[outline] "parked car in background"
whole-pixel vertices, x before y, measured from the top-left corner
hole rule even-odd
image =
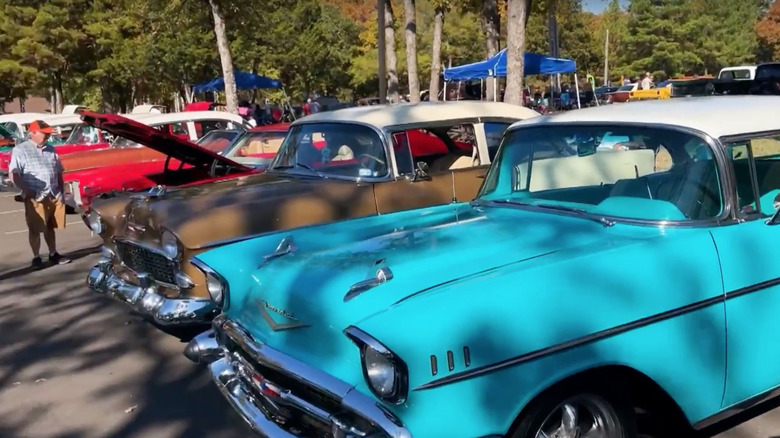
[[[620,103],[627,102],[630,96],[630,92],[635,91],[639,89],[639,82],[635,83],[624,85],[620,87],[614,92],[606,93],[606,99],[607,103]]]
[[[231,114],[222,116],[218,114],[210,118],[197,117],[195,122],[185,113],[168,113],[162,117],[145,115],[141,116],[130,115],[126,118],[96,117],[91,113],[84,113],[90,115],[88,124],[99,130],[107,132],[115,138],[111,148],[91,154],[69,155],[61,159],[64,168],[65,196],[66,204],[76,211],[87,211],[93,198],[100,195],[116,191],[138,191],[158,185],[175,186],[184,185],[214,178],[201,172],[191,172],[184,178],[181,172],[172,172],[177,166],[184,165],[184,170],[198,164],[185,160],[171,160],[171,156],[175,158],[182,148],[186,150],[196,146],[188,140],[172,133],[169,127],[175,124],[181,125],[195,123],[205,126],[215,126],[228,125],[243,133],[244,125],[233,124]],[[161,131],[182,141],[172,143],[168,136],[157,138],[155,134]],[[134,119],[147,127],[140,128],[138,123],[130,124]],[[129,133],[128,137],[117,133]],[[178,119],[172,117],[178,114]]]
[[[516,121],[537,116],[536,112],[520,106],[491,102],[439,102],[362,107],[313,114],[294,122],[269,168],[263,173],[185,188],[171,188],[147,197],[133,196],[128,202],[117,198],[93,201],[89,221],[91,228],[103,238],[105,256],[90,272],[87,281],[92,289],[123,301],[161,324],[177,326],[208,323],[215,314],[220,299],[211,295],[207,274],[191,263],[194,256],[208,249],[256,235],[361,217],[469,200],[475,196],[498,145],[496,134]],[[254,152],[262,153],[263,144],[255,145],[252,140],[234,146],[245,151],[241,162],[251,162]],[[280,254],[291,249],[295,244],[287,242],[279,246]],[[274,149],[279,141],[269,141]]]
[[[216,130],[212,130],[202,137],[198,139],[195,143],[202,147],[218,154],[221,154],[247,131],[240,129],[220,129]]]
[[[290,123],[279,123],[281,124],[264,125],[253,128],[245,133],[224,149],[223,155],[235,161],[250,167],[261,170],[268,168],[279,150],[290,128]]]
[[[719,73],[717,79],[722,80],[751,80],[755,78],[757,66],[753,65],[746,65],[742,66],[735,66],[722,68]]]
[[[770,334],[780,331],[777,239],[780,235],[780,121],[764,115],[780,113],[780,99],[760,95],[637,102],[627,108],[610,105],[519,122],[508,129],[476,201],[290,230],[236,242],[196,255],[192,262],[205,273],[210,292],[222,309],[211,330],[195,338],[184,353],[193,360],[208,363],[217,387],[238,412],[261,436],[515,437],[577,437],[695,436],[693,431],[718,422],[772,396],[780,383],[780,352]],[[600,149],[602,139],[623,136],[637,147]]]

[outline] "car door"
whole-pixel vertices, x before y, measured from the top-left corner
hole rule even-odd
[[[715,228],[712,232],[720,257],[726,301],[727,333],[727,368],[726,387],[723,403],[724,408],[763,393],[780,385],[780,349],[777,344],[780,331],[780,258],[778,252],[780,241],[780,223],[766,223],[775,211],[780,197],[780,136],[765,138],[754,138],[729,145],[728,150],[735,179],[740,219],[738,224]]]
[[[477,176],[485,170],[480,168],[480,155],[478,150],[474,124],[465,123],[453,125],[410,129],[392,132],[391,137],[399,177],[394,181],[376,184],[375,191],[379,214],[457,202],[469,201],[474,198],[482,180]]]

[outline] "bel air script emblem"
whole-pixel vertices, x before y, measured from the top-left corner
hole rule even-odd
[[[276,308],[264,300],[258,302],[258,307],[262,316],[271,329],[275,331],[279,331],[305,327],[309,326],[309,324],[303,323],[294,318],[293,314],[285,310]],[[270,311],[284,318],[285,322],[279,323],[274,320],[269,311]]]

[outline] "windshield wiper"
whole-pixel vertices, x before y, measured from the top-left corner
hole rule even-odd
[[[514,205],[528,207],[565,212],[574,213],[579,217],[598,222],[606,227],[610,227],[614,225],[615,221],[610,220],[603,216],[595,217],[590,215],[586,210],[578,208],[551,204],[538,204],[506,199],[501,200],[492,200],[488,202],[497,204]]]

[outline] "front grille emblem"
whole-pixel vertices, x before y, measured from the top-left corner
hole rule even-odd
[[[264,300],[258,301],[258,307],[263,318],[273,331],[279,331],[288,330],[292,329],[306,327],[310,324],[303,323],[294,318],[293,314],[285,310],[276,308]],[[285,322],[280,323],[274,320],[269,311],[274,312],[274,313],[283,317]]]

